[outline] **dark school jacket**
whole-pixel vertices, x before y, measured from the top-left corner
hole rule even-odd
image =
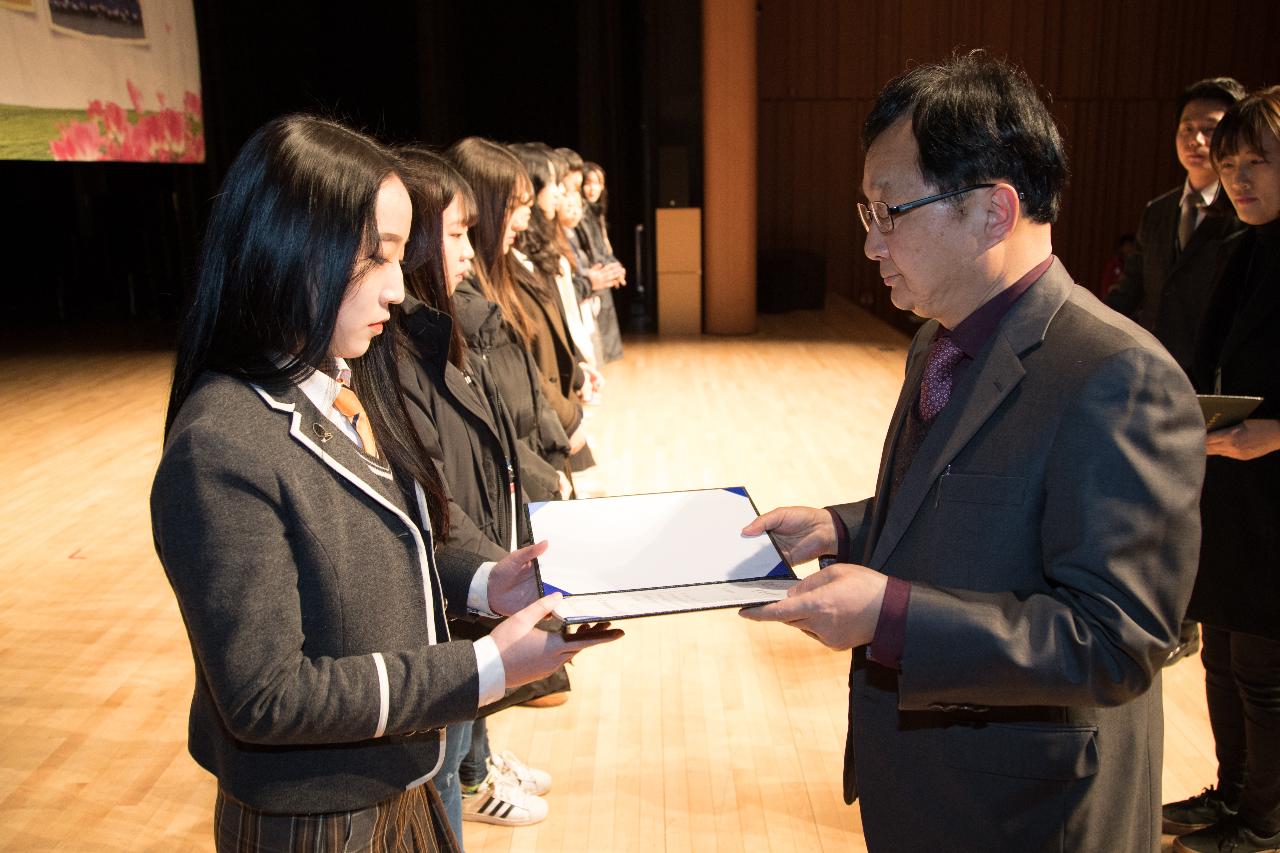
[[[463,604],[482,557],[433,547],[420,488],[407,496],[388,471],[340,433],[295,385],[270,392],[224,374],[208,373],[200,379],[176,417],[165,446],[151,493],[152,528],[158,555],[174,590],[193,651],[196,678],[189,723],[189,752],[232,796],[259,810],[289,814],[363,809],[429,779],[441,765],[444,725],[476,717],[478,698],[477,662],[471,642],[450,641],[444,613],[446,602]]]
[[[517,448],[526,493],[531,501],[550,500],[559,495],[557,471],[563,469],[569,454],[568,436],[542,391],[542,380],[531,355],[521,344],[503,318],[498,306],[485,298],[469,278],[460,284],[454,294],[455,319],[459,323],[469,348],[482,359],[511,415],[521,446]]]
[[[409,297],[403,306],[408,351],[400,363],[400,378],[412,424],[439,468],[450,499],[450,544],[498,560],[507,554],[514,526],[519,546],[533,542],[517,455],[515,427],[482,360],[468,351],[468,367],[465,373],[447,359],[453,321],[449,316]],[[512,489],[516,498],[515,515],[512,509]]]

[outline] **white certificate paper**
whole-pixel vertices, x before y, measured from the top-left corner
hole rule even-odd
[[[568,622],[575,623],[758,604],[781,599],[797,579],[768,535],[744,538],[739,531],[758,515],[744,487],[725,488],[529,504],[534,538],[548,540],[548,550],[537,560],[538,579],[546,594],[557,590],[567,596],[555,612]]]

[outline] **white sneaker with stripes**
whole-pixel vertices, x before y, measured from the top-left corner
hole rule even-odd
[[[496,778],[492,772],[473,794],[464,793],[462,799],[462,816],[464,820],[511,826],[523,826],[541,822],[548,814],[548,804],[537,796],[524,791],[504,779]]]
[[[492,776],[500,781],[505,781],[527,793],[540,796],[545,794],[551,789],[551,776],[547,772],[527,765],[508,750],[491,754],[489,761],[489,769]]]

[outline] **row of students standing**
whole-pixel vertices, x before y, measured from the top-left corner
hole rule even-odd
[[[536,427],[536,438],[524,452],[539,457],[524,466],[543,473],[543,488],[516,489],[513,495],[526,494],[537,500],[577,495],[583,472],[596,463],[585,429],[586,404],[600,402],[603,350],[590,335],[600,341],[599,294],[626,282],[616,258],[574,257],[568,234],[580,226],[582,164],[537,143],[510,147],[475,137],[462,140],[448,150],[443,168],[456,167],[458,196],[466,192],[465,209],[441,224],[458,242],[448,257],[456,287],[448,300],[438,299],[434,307],[456,315],[458,346],[472,351],[478,377],[492,363],[496,406],[509,398],[530,404],[521,419]],[[532,824],[546,817],[547,803],[538,798],[550,789],[550,775],[526,765],[508,751],[492,752],[483,719],[451,727],[441,787],[452,817],[509,825]],[[496,707],[564,699],[568,677],[561,671],[538,684],[527,686]],[[446,482],[469,477],[471,468],[487,464],[479,458],[445,469]],[[604,328],[618,339],[616,314],[606,314]],[[555,469],[556,494],[547,493],[549,469]],[[439,203],[423,211],[432,222]],[[465,242],[464,215],[474,239]],[[601,216],[595,214],[600,233],[605,233]],[[619,339],[611,352],[621,356]],[[509,548],[525,542],[497,543]]]
[[[497,793],[520,793],[531,821],[550,778],[480,741],[473,721],[524,696],[555,689],[566,662],[589,645],[618,638],[616,629],[566,636],[535,627],[554,608],[557,595],[538,599],[530,562],[546,545],[532,545],[525,500],[572,495],[574,459],[589,463],[579,392],[591,379],[590,366],[547,306],[552,284],[539,271],[539,243],[513,254],[532,212],[533,182],[511,150],[481,139],[462,140],[443,157],[419,149],[395,153],[341,124],[293,115],[260,128],[236,158],[214,205],[193,303],[181,332],[162,457],[151,495],[156,547],[178,601],[196,662],[189,750],[219,781],[213,828],[218,850],[326,850],[342,839],[376,850],[460,849],[460,803],[446,796],[464,754],[484,761],[470,809],[497,818],[516,810]]]

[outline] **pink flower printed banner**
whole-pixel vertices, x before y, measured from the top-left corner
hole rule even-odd
[[[204,160],[205,147],[198,51],[192,0],[0,0],[0,159],[198,163]]]

